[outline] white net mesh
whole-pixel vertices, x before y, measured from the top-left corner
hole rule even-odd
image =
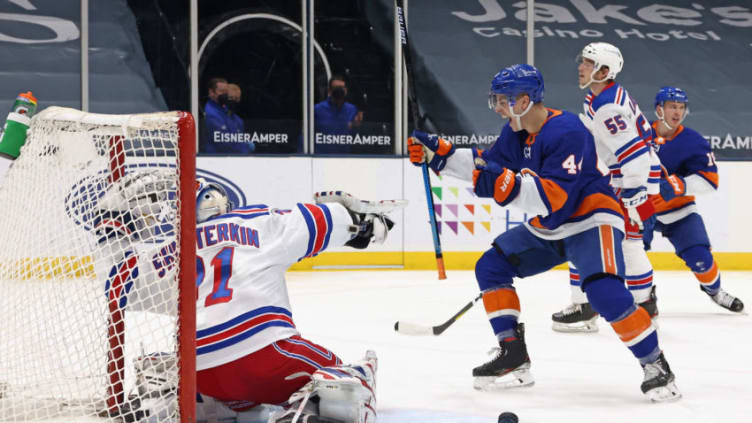
[[[179,186],[181,166],[178,151],[178,113],[120,116],[96,115],[60,108],[48,108],[33,119],[27,142],[0,185],[0,421],[180,421],[177,397],[180,316],[178,312],[180,239]]]

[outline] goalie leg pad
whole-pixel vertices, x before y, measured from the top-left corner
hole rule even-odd
[[[320,399],[319,406],[319,414],[323,417],[349,423],[363,423],[376,421],[375,375],[377,368],[377,360],[375,352],[368,350],[364,359],[351,365],[323,368],[313,374],[312,379],[315,390]]]
[[[377,366],[377,359],[375,353],[369,350],[363,360],[349,365],[325,367],[318,370],[311,375],[311,381],[298,391],[292,394],[288,401],[289,405],[286,410],[275,413],[269,421],[278,423],[307,422],[367,423],[376,422],[375,377]],[[314,398],[318,400],[318,407],[315,404]]]

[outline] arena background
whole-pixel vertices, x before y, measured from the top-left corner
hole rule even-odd
[[[210,1],[128,0],[50,2],[15,0],[0,3],[0,111],[9,110],[17,93],[32,89],[41,109],[56,104],[101,113],[133,113],[169,110],[191,110],[201,125],[208,78],[222,76],[241,86],[244,96],[237,113],[243,117],[249,138],[256,141],[256,151],[247,157],[199,154],[198,166],[236,184],[249,201],[280,205],[309,199],[315,190],[342,189],[364,199],[408,198],[411,204],[404,212],[394,214],[398,227],[386,244],[370,252],[335,250],[297,264],[298,269],[368,267],[427,269],[435,265],[420,172],[405,159],[403,140],[412,127],[404,95],[406,89],[391,0],[304,0]],[[494,0],[410,0],[407,7],[420,108],[430,127],[462,147],[489,146],[503,123],[485,106],[490,79],[503,65],[532,62],[544,72],[547,105],[579,112],[584,93],[577,88],[574,57],[588,41],[608,41],[620,47],[626,61],[618,80],[626,86],[649,118],[653,118],[653,97],[660,85],[678,85],[689,93],[691,113],[685,123],[707,137],[719,162],[721,184],[718,193],[698,199],[721,269],[752,269],[752,250],[747,212],[752,206],[746,181],[752,179],[752,112],[747,104],[752,92],[748,77],[752,72],[752,9],[745,1],[641,1],[555,0],[534,3],[534,36],[528,45],[526,2]],[[448,268],[468,270],[495,235],[525,219],[525,215],[473,196],[468,183],[433,175],[434,194]],[[320,154],[322,135],[314,130],[313,105],[326,97],[327,78],[334,73],[346,76],[349,88],[348,100],[364,111],[364,125],[350,137],[335,140],[333,153]],[[657,269],[682,269],[668,242],[658,239],[650,256]],[[2,159],[2,172],[11,163]]]

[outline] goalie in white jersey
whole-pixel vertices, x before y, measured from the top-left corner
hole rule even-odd
[[[578,82],[581,89],[590,88],[584,102],[584,111],[580,118],[593,135],[598,157],[608,168],[612,185],[621,201],[624,212],[626,234],[623,244],[625,263],[625,281],[636,302],[646,310],[653,319],[658,313],[653,284],[653,270],[643,246],[643,236],[649,245],[655,223],[655,210],[648,196],[658,195],[661,170],[659,159],[649,146],[652,136],[651,124],[642,114],[638,105],[623,86],[614,80],[623,67],[624,61],[618,48],[608,43],[596,42],[585,45],[578,59]],[[570,265],[570,283],[572,290],[572,305],[552,315],[554,330],[567,332],[576,331],[592,332],[598,330],[595,321],[598,315],[588,302],[580,288],[582,282],[576,269]]]
[[[365,202],[340,192],[316,193],[316,204],[297,203],[292,209],[274,209],[262,204],[233,209],[224,190],[218,185],[199,180],[197,194],[197,383],[199,392],[224,402],[237,411],[247,410],[261,403],[280,404],[288,400],[288,409],[278,414],[272,421],[339,422],[371,422],[375,420],[375,384],[376,356],[370,350],[362,361],[345,367],[333,352],[301,337],[293,321],[284,275],[289,266],[304,258],[314,256],[331,246],[367,247],[371,242],[382,243],[393,223],[382,213],[405,205],[400,202]],[[312,395],[319,397],[318,405],[306,400]]]
[[[199,403],[198,416],[217,416],[216,412],[202,413],[201,408],[214,409],[215,399],[232,409],[218,412],[221,417],[247,412],[246,417],[260,415],[252,409],[261,404],[287,406],[271,415],[269,422],[315,422],[362,423],[375,421],[375,376],[377,360],[373,351],[367,351],[364,360],[345,366],[333,352],[302,337],[294,325],[284,274],[291,265],[304,258],[314,256],[329,247],[346,245],[355,248],[365,248],[371,243],[382,243],[394,224],[384,213],[407,205],[405,200],[372,202],[361,201],[343,192],[324,192],[315,194],[316,204],[299,203],[289,209],[275,209],[261,204],[234,208],[222,186],[199,179],[197,183],[197,224],[196,228],[197,264],[196,342],[197,386],[200,395],[212,397],[209,405]],[[170,180],[157,170],[131,174],[113,186],[100,202],[93,226],[99,241],[118,239],[130,246],[129,240],[144,235],[144,219],[158,211],[159,203],[127,208],[122,205],[158,198],[152,193],[169,186]],[[160,367],[149,365],[151,355],[136,360],[136,373],[153,391],[174,392],[175,387],[166,385],[170,377],[162,377]],[[151,266],[153,251],[137,251],[137,266]],[[161,283],[160,279],[139,282],[146,284]],[[128,251],[119,260],[132,256]],[[162,361],[170,359],[156,355]]]

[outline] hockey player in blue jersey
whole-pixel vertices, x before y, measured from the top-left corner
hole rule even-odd
[[[596,42],[585,45],[578,59],[578,82],[581,89],[589,88],[580,118],[593,135],[598,156],[608,168],[611,178],[610,182],[621,201],[625,216],[626,235],[623,245],[625,260],[625,281],[636,302],[655,318],[658,312],[653,283],[653,270],[643,246],[643,236],[650,237],[655,220],[653,203],[647,199],[651,195],[657,195],[660,172],[660,162],[648,145],[653,134],[649,123],[634,100],[623,86],[615,81],[624,64],[624,60],[618,48],[610,43]],[[554,330],[568,332],[576,331],[593,332],[598,330],[596,322],[598,315],[582,294],[580,287],[580,275],[575,268],[570,267],[571,305],[552,315]]]
[[[489,321],[499,345],[498,353],[489,361],[473,369],[476,389],[533,385],[523,326],[519,321],[520,301],[514,287],[514,277],[523,278],[544,272],[559,264],[570,261],[577,266],[583,278],[582,287],[593,306],[612,326],[617,334],[643,367],[645,377],[640,389],[653,401],[677,400],[680,396],[674,382],[674,376],[659,346],[656,329],[646,311],[637,305],[623,283],[624,265],[621,244],[624,234],[624,222],[621,207],[606,179],[597,168],[597,159],[592,136],[576,116],[568,112],[547,108],[542,103],[544,87],[541,73],[531,65],[515,65],[501,70],[492,80],[488,106],[508,121],[490,150],[458,149],[443,139],[416,131],[408,141],[411,161],[418,166],[425,162],[435,171],[473,182],[475,195],[494,199],[501,206],[516,207],[535,217],[499,235],[476,264],[475,272]]]
[[[658,119],[651,124],[654,131],[653,146],[666,172],[660,183],[660,196],[653,199],[657,215],[656,230],[662,233],[673,245],[676,253],[692,271],[700,284],[701,290],[719,305],[733,312],[742,312],[744,308],[742,301],[722,290],[720,272],[711,252],[709,239],[702,219],[698,212],[694,202],[695,196],[710,193],[717,190],[719,181],[715,159],[709,144],[699,133],[681,124],[688,113],[688,98],[685,92],[679,88],[668,86],[660,89],[655,98],[655,112]]]

